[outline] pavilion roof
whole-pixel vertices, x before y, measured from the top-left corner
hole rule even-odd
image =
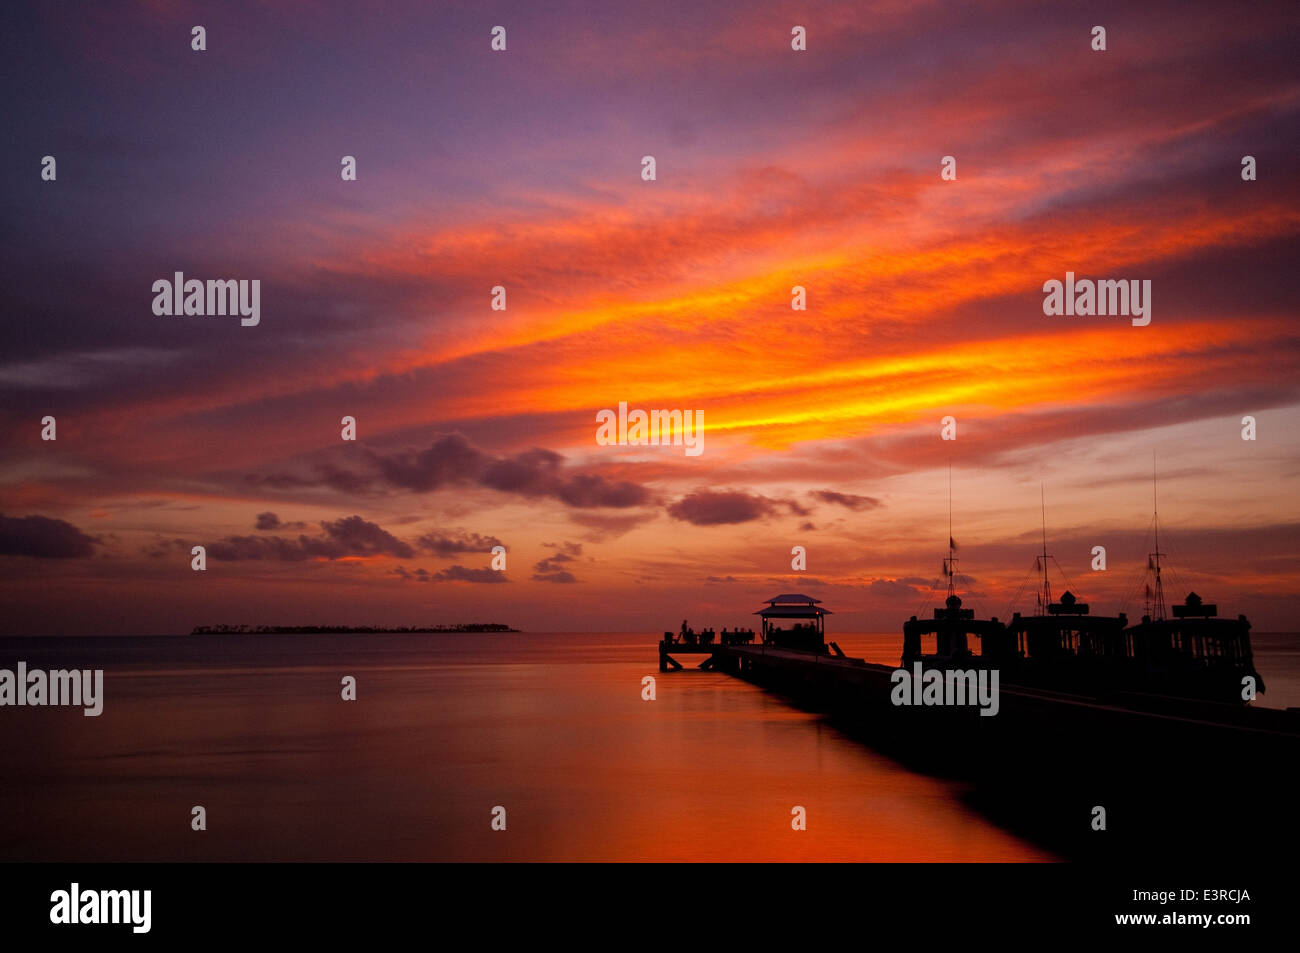
[[[781,606],[771,606],[757,611],[752,614],[758,614],[764,617],[781,618],[814,618],[834,613],[818,606],[806,605],[783,605]]]

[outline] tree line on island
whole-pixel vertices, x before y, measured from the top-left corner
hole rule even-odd
[[[464,623],[448,625],[392,627],[374,626],[341,626],[303,625],[299,626],[239,625],[203,625],[192,628],[191,635],[242,634],[262,635],[269,634],[400,634],[445,633],[510,632],[522,631],[504,624],[494,623]]]

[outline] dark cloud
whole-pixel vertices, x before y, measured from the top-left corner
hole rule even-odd
[[[453,536],[436,532],[423,535],[416,540],[416,547],[438,556],[448,556],[466,553],[490,553],[495,546],[504,546],[501,540],[492,536],[483,536],[479,534],[459,532]]]
[[[368,450],[369,473],[347,470],[328,464],[315,464],[313,478],[281,473],[249,478],[251,482],[283,490],[306,486],[326,486],[350,494],[374,493],[382,489],[398,489],[416,492],[431,492],[450,485],[478,486],[531,498],[546,497],[557,499],[573,508],[626,508],[652,503],[652,494],[645,486],[626,480],[611,480],[597,473],[567,470],[563,455],[539,447],[506,457],[496,457],[474,446],[460,433],[439,436],[426,450],[405,450],[387,454]]]
[[[14,555],[41,558],[85,558],[94,555],[94,545],[100,540],[84,533],[74,525],[65,521],[37,515],[22,517],[5,517],[0,514],[0,555]]]
[[[556,553],[541,560],[535,565],[533,579],[537,581],[556,583],[574,583],[578,580],[564,568],[564,564],[575,562],[582,552],[582,544],[565,541],[561,543],[543,543],[544,546],[557,549]]]
[[[901,579],[892,579],[878,578],[873,580],[865,587],[874,595],[880,595],[888,597],[913,598],[919,594],[929,590],[929,583],[924,584],[921,589]]]
[[[420,522],[427,517],[417,514],[409,514],[403,516],[393,517],[387,521],[392,525],[405,525]]]
[[[428,448],[420,451],[402,451],[386,456],[372,451],[369,456],[387,483],[395,487],[420,492],[432,491],[450,483],[462,483],[471,480],[489,464],[491,457],[473,446],[460,433],[441,436]]]
[[[262,476],[250,475],[245,478],[249,484],[259,487],[267,487],[277,490],[291,490],[310,487],[326,486],[339,492],[354,495],[374,495],[377,491],[370,477],[344,470],[331,464],[321,463],[312,467],[315,476],[304,477],[288,473],[279,473]]]
[[[299,529],[304,528],[306,524],[302,522],[296,522],[286,523],[282,522],[276,513],[267,511],[256,515],[255,529],[266,531],[281,529]]]
[[[231,536],[206,545],[207,553],[213,559],[227,561],[239,561],[254,560],[292,562],[321,557],[335,558],[343,552],[332,555],[326,553],[324,541],[310,538],[305,535],[296,540],[279,537]]]
[[[609,515],[590,513],[574,513],[569,518],[577,524],[588,527],[591,531],[583,536],[585,540],[596,543],[620,537],[633,529],[639,524],[655,519],[657,512],[623,515]]]
[[[418,568],[412,571],[405,570],[405,567],[400,566],[388,571],[406,581],[430,582],[432,578],[431,574],[427,570],[422,568]]]
[[[331,464],[322,464],[315,467],[319,477],[319,482],[339,492],[354,495],[363,495],[370,494],[375,492],[371,481],[366,476],[342,469]]]
[[[497,460],[487,466],[478,477],[479,484],[502,492],[515,493],[531,497],[546,496],[553,497],[574,508],[626,508],[646,504],[651,498],[646,488],[629,481],[611,481],[598,474],[587,473],[563,474],[563,456],[548,450],[532,449],[511,457]]]
[[[565,541],[561,543],[543,542],[542,547],[556,549],[565,554],[576,557],[581,555],[583,550],[582,544],[569,541]]]
[[[810,495],[819,501],[842,506],[855,511],[859,511],[874,508],[881,505],[880,501],[876,498],[827,490],[813,491]]]
[[[504,583],[508,581],[503,572],[485,568],[469,568],[458,565],[454,565],[446,569],[433,574],[431,578],[435,581],[459,581],[475,583]]]
[[[139,551],[144,555],[150,558],[157,559],[166,557],[178,550],[183,550],[188,553],[191,545],[184,540],[179,538],[168,539],[156,533],[154,542],[141,546]]]
[[[278,536],[231,536],[207,546],[208,555],[217,560],[259,560],[292,562],[318,558],[335,559],[351,556],[389,555],[399,558],[412,558],[416,552],[411,545],[398,539],[377,525],[355,515],[334,521],[320,523],[325,535],[316,537],[300,535],[296,540]]]
[[[630,481],[611,481],[598,474],[577,474],[559,483],[549,495],[554,495],[569,506],[576,508],[627,508],[643,505],[651,501],[650,490]]]
[[[667,512],[674,518],[698,525],[736,524],[751,521],[772,514],[775,509],[774,501],[762,496],[736,491],[698,490],[669,506]]]
[[[355,515],[329,523],[322,522],[322,528],[331,540],[345,547],[350,555],[390,555],[400,558],[411,558],[416,554],[412,546],[398,539],[377,525]]]

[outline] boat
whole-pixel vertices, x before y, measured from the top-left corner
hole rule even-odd
[[[1114,616],[1097,616],[1090,613],[1088,604],[1079,601],[1073,592],[1066,588],[1058,601],[1053,600],[1048,566],[1055,560],[1047,551],[1045,496],[1041,496],[1042,550],[1035,557],[1035,571],[1039,573],[1036,613],[1032,615],[1013,614],[1008,629],[1015,642],[1023,681],[1084,684],[1104,681],[1105,673],[1127,655],[1124,630],[1129,621],[1124,613]]]
[[[1148,567],[1154,574],[1154,587],[1148,585],[1148,610],[1138,624],[1130,626],[1126,612],[1113,616],[1096,615],[1068,589],[1054,601],[1049,575],[1044,502],[1042,551],[1035,557],[1035,568],[1040,573],[1035,614],[1014,613],[1009,623],[976,619],[955,591],[955,544],[949,532],[949,554],[942,569],[948,581],[946,605],[934,610],[934,619],[919,620],[914,616],[904,623],[902,664],[945,669],[998,667],[1002,683],[1112,699],[1119,693],[1242,705],[1264,691],[1264,681],[1254,667],[1249,635],[1250,623],[1243,614],[1234,620],[1217,618],[1217,606],[1204,603],[1194,591],[1166,618],[1157,521],[1155,551],[1148,556]],[[922,636],[935,635],[935,652],[922,653]],[[972,652],[969,636],[980,639],[980,654]]]
[[[1147,561],[1146,610],[1139,623],[1124,630],[1124,657],[1128,663],[1130,689],[1160,695],[1236,704],[1248,703],[1265,690],[1264,681],[1254,667],[1250,636],[1251,625],[1244,614],[1235,619],[1219,618],[1216,604],[1206,604],[1196,592],[1190,591],[1182,604],[1174,605],[1168,616],[1166,610],[1161,560],[1168,555],[1160,551],[1158,509],[1153,478],[1153,525],[1155,546]]]
[[[924,667],[935,667],[947,670],[958,668],[997,667],[1014,659],[1014,645],[1004,624],[995,617],[985,620],[975,618],[974,610],[962,608],[962,600],[955,590],[955,544],[950,533],[948,557],[943,561],[943,573],[947,581],[947,595],[943,606],[934,608],[932,619],[920,619],[913,615],[904,625],[902,665],[906,668],[919,661]],[[935,650],[930,654],[923,651],[923,638],[933,635]],[[973,652],[970,640],[972,636],[981,641],[979,655]]]

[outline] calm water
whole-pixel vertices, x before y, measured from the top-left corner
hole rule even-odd
[[[99,718],[84,718],[79,708],[0,708],[0,860],[1040,860],[1052,858],[964,808],[957,785],[912,773],[738,678],[694,671],[659,675],[654,636],[486,634],[466,636],[295,636],[0,640],[0,667],[105,667],[105,709]],[[892,663],[897,657],[897,636],[836,637],[845,651]],[[1271,690],[1297,692],[1297,653],[1278,644],[1276,672],[1260,663]],[[507,808],[507,832],[490,830],[490,813],[497,804]],[[357,677],[358,701],[340,700],[340,678]],[[207,808],[208,830],[190,831],[191,806]],[[641,701],[641,677],[658,677],[657,701]],[[790,830],[793,805],[808,809],[808,830]]]

